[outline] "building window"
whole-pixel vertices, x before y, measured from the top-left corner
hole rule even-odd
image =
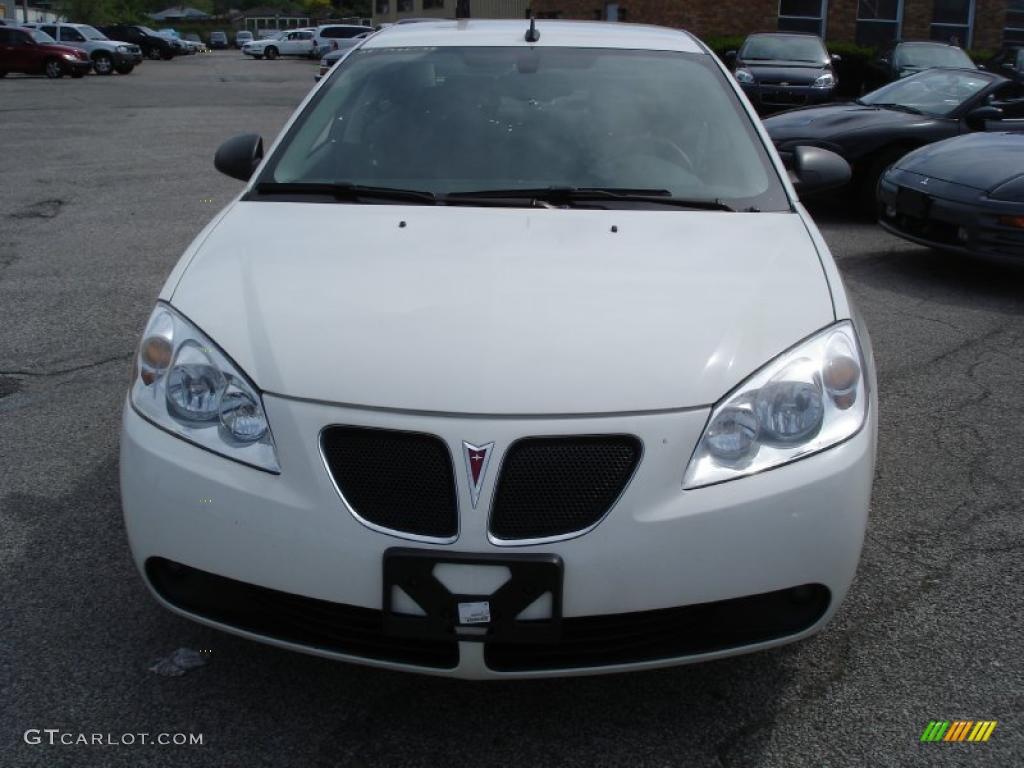
[[[389,0],[375,0],[375,13],[378,15],[387,15],[390,11],[390,5]]]
[[[423,0],[423,10],[440,9],[444,9],[444,0]]]
[[[1006,26],[1004,30],[1004,43],[1011,44],[1024,44],[1024,0],[1009,0],[1006,19]]]
[[[935,0],[933,15],[930,31],[931,39],[955,44],[965,48],[970,47],[974,14],[974,0]]]
[[[414,10],[414,0],[397,0],[397,4],[396,9],[398,13],[411,12]]]
[[[825,19],[827,15],[827,0],[780,0],[779,7],[778,30],[783,31],[802,32],[815,34],[824,37],[825,33]]]
[[[856,44],[867,47],[880,47],[890,42],[898,40],[900,36],[903,12],[903,0],[860,0],[858,4],[858,12],[856,26]]]

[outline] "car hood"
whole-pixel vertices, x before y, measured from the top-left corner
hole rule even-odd
[[[364,406],[439,412],[524,414],[619,413],[712,404],[768,360],[835,319],[830,291],[817,253],[802,219],[796,213],[552,210],[260,202],[238,202],[214,226],[174,289],[171,302],[229,354],[262,389],[282,395]]]
[[[813,63],[771,62],[759,62],[744,62],[740,65],[749,70],[758,81],[778,82],[783,81],[793,85],[808,85],[824,73],[831,71],[826,65]]]
[[[853,102],[792,110],[766,118],[763,122],[773,141],[777,142],[793,138],[828,138],[867,129],[883,129],[893,126],[932,120],[928,117],[895,110],[857,104]]]
[[[924,176],[982,190],[993,189],[1021,175],[1022,169],[1020,160],[1024,155],[1024,133],[974,133],[929,145],[911,153],[898,161],[897,168]]]
[[[60,55],[70,55],[78,58],[82,52],[81,50],[70,46],[58,43],[48,44],[42,43],[37,46],[43,51]],[[86,57],[83,61],[89,61]]]

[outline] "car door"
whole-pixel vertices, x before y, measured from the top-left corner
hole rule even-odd
[[[34,73],[43,71],[45,63],[45,54],[34,41],[29,33],[18,30],[9,30],[12,49],[14,53],[14,60],[18,67],[17,71],[25,73]]]
[[[20,53],[14,43],[14,39],[13,30],[5,27],[0,27],[0,71],[5,72],[21,72],[19,53]]]
[[[72,27],[64,26],[58,26],[59,35],[58,42],[78,49],[86,50],[86,40],[82,34]]]
[[[279,47],[279,53],[283,55],[294,55],[299,52],[298,41],[298,37],[299,33],[294,31],[288,33],[281,41]]]

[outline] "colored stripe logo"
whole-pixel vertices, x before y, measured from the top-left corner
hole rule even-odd
[[[964,742],[982,742],[988,740],[997,724],[997,721],[931,721],[921,735],[920,742]]]

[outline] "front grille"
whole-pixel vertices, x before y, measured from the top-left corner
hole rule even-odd
[[[603,435],[599,436],[537,437],[519,440],[510,447],[501,468],[491,512],[490,531],[495,538],[506,541],[551,538],[580,532],[597,524],[612,507],[627,485],[641,458],[641,444],[637,438],[627,435]]]
[[[321,447],[326,463],[342,496],[354,513],[366,522],[384,529],[434,539],[449,540],[456,536],[458,529],[457,497],[452,460],[446,444],[437,436],[420,433],[347,426],[331,426],[322,431]]]
[[[148,579],[158,594],[179,609],[222,624],[270,638],[357,657],[441,669],[451,669],[458,665],[459,655],[457,642],[385,635],[383,631],[383,615],[381,611],[305,597],[249,584],[196,569],[154,556],[146,561],[145,568]]]
[[[557,642],[525,645],[485,643],[485,662],[492,670],[504,672],[588,668],[683,657],[750,645],[794,635],[811,627],[824,615],[830,603],[830,591],[824,585],[810,584],[769,593],[683,607],[621,614],[563,619],[561,638]]]

